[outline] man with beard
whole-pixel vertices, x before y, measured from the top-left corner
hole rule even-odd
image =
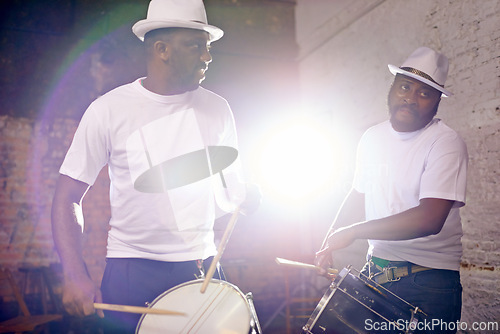
[[[461,288],[459,271],[462,252],[461,240],[462,232],[459,208],[465,205],[466,189],[466,173],[468,157],[465,144],[458,134],[435,117],[442,96],[452,95],[444,86],[448,71],[448,58],[426,47],[420,47],[411,54],[401,67],[388,65],[395,78],[388,95],[389,120],[368,129],[361,138],[358,149],[356,171],[352,189],[346,198],[326,236],[320,251],[316,255],[316,264],[325,267],[331,260],[330,253],[348,246],[356,239],[367,239],[369,243],[367,262],[362,272],[400,297],[420,309],[442,326],[422,329],[432,332],[454,332],[461,315]]]
[[[211,43],[222,37],[224,31],[208,24],[202,0],[151,0],[146,18],[136,23],[132,29],[135,35],[144,42],[148,76],[112,90],[92,103],[84,114],[61,168],[52,208],[52,220],[54,241],[62,263],[64,279],[63,303],[69,314],[83,316],[95,313],[94,302],[123,305],[144,306],[169,289],[182,283],[202,277],[216,252],[213,227],[215,218],[222,213],[233,211],[247,213],[255,209],[260,200],[259,190],[242,182],[239,161],[235,156],[238,147],[233,115],[226,100],[200,86],[212,57],[209,51]],[[78,214],[83,197],[106,164],[109,170],[111,215],[107,246],[106,266],[100,290],[95,285],[87,271],[83,260],[81,239],[83,223]],[[140,316],[132,313],[106,312],[106,329],[113,333],[134,333]],[[211,153],[214,147],[221,148],[216,157]],[[224,169],[214,174],[212,168]]]

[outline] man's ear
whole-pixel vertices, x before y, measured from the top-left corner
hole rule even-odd
[[[169,44],[163,41],[156,41],[153,46],[154,53],[163,60],[165,61],[168,60],[168,59],[170,55],[170,49]]]
[[[441,102],[441,97],[439,97],[434,108],[433,113],[434,117],[437,114],[440,102]]]

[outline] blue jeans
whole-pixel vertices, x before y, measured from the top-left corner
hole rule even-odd
[[[415,273],[405,277],[400,278],[400,280],[383,284],[384,287],[406,301],[414,306],[418,307],[427,314],[427,318],[419,326],[415,333],[456,333],[457,329],[457,323],[460,319],[461,315],[462,297],[462,287],[460,281],[460,272],[451,270],[432,269]],[[368,276],[368,268],[370,261],[363,268],[362,273]],[[372,265],[371,272],[374,273],[381,272]]]
[[[188,281],[194,280],[202,274],[197,261],[175,262],[166,262],[143,259],[125,258],[108,258],[101,285],[101,290],[104,303],[137,306],[146,306],[146,303],[150,303],[160,295],[171,288]],[[140,314],[109,311],[105,311],[104,326],[104,333],[128,334],[134,333],[141,316]],[[203,261],[202,268],[206,273],[213,258]],[[217,270],[212,278],[221,278]]]

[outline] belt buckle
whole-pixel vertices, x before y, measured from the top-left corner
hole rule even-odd
[[[394,267],[387,267],[383,268],[383,272],[384,272],[388,283],[389,282],[393,282],[398,281],[402,278],[400,277],[396,277],[394,271],[394,270],[398,268],[399,267],[392,266]],[[392,277],[389,276],[389,270],[392,274]]]

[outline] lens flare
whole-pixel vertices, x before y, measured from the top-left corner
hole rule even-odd
[[[326,126],[310,120],[301,118],[292,121],[282,126],[273,129],[272,133],[267,135],[259,146],[260,156],[257,160],[257,173],[263,187],[270,193],[282,199],[304,202],[317,196],[331,187],[337,176],[342,160],[343,153],[338,143],[338,139],[333,135],[333,131]]]

